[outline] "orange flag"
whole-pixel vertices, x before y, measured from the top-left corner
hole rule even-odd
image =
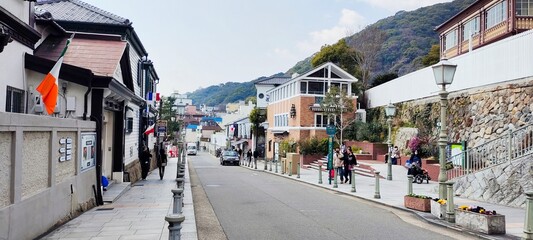
[[[74,33],[69,40],[68,38],[65,48],[63,50],[59,59],[48,74],[45,77],[36,89],[42,96],[43,102],[47,111],[49,115],[53,113],[55,107],[56,107],[58,95],[58,82],[60,69],[63,61],[64,56],[71,41],[74,36]]]

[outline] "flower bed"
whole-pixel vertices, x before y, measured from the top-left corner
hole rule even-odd
[[[433,199],[433,201],[431,201],[431,214],[435,216],[440,219],[445,219],[446,215],[446,200],[442,199]]]
[[[476,207],[460,206],[457,210],[455,214],[455,218],[456,224],[462,227],[475,231],[481,232],[487,234],[506,234],[505,223],[505,215],[498,214],[494,211],[488,211],[481,207]]]
[[[425,212],[430,212],[431,208],[431,197],[420,195],[411,194],[409,195],[404,196],[404,206],[407,208]]]

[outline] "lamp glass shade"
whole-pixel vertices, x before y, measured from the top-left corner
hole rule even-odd
[[[386,106],[385,107],[385,113],[387,117],[391,117],[395,115],[396,107],[390,103]]]
[[[452,83],[457,66],[457,65],[452,63],[446,59],[442,59],[440,62],[435,65],[432,66],[434,75],[435,81],[437,85],[448,85]]]

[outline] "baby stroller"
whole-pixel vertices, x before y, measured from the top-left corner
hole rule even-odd
[[[413,181],[419,184],[420,184],[425,180],[427,184],[431,179],[427,171],[416,164],[412,164],[409,170],[408,169],[408,174],[414,176]]]

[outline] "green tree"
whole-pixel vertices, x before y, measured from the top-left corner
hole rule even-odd
[[[434,44],[436,45],[433,45],[427,55],[426,55],[422,58],[421,63],[426,67],[433,65],[439,62],[440,58],[440,47],[438,44]]]
[[[343,140],[343,131],[349,124],[355,120],[354,111],[354,106],[352,98],[346,92],[342,91],[336,86],[332,86],[329,90],[325,95],[324,98],[320,104],[323,111],[327,114],[329,121],[335,125],[340,131],[338,131],[339,135],[340,142],[344,141]]]
[[[253,104],[257,104],[257,100],[256,96],[250,96],[245,99],[245,103],[247,103],[251,101]]]
[[[371,86],[371,88],[382,84],[394,79],[398,78],[398,75],[395,73],[388,73],[386,74],[381,74],[376,76],[373,80]]]
[[[319,52],[312,58],[311,63],[314,68],[324,63],[329,62],[334,63],[352,75],[356,75],[358,66],[356,59],[359,59],[358,53],[354,49],[347,45],[345,39],[341,39],[336,43],[332,45],[327,45],[323,46]]]
[[[175,139],[175,133],[180,131],[180,123],[177,121],[172,121],[172,117],[176,117],[176,110],[174,106],[175,100],[176,102],[176,98],[172,97],[165,97],[163,96],[161,100],[160,111],[160,119],[162,120],[166,120],[167,122],[167,132],[170,139]]]

